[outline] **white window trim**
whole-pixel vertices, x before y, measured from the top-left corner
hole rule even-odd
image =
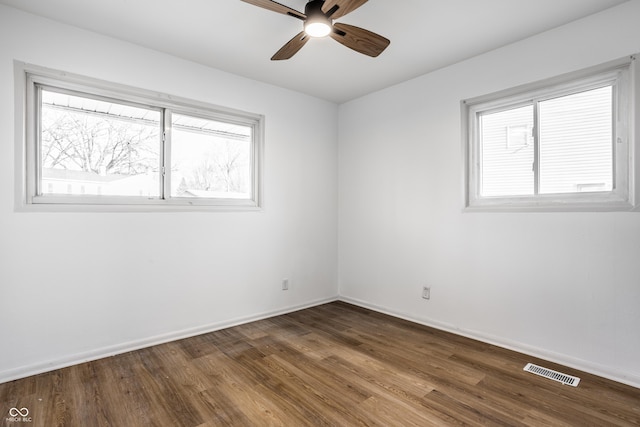
[[[461,101],[463,169],[463,200],[465,212],[510,211],[640,211],[640,158],[639,139],[637,133],[640,128],[640,119],[637,115],[640,111],[640,69],[634,55],[583,70],[482,96]],[[480,197],[480,145],[478,139],[477,113],[517,107],[519,103],[525,104],[534,99],[538,100],[573,92],[579,89],[596,87],[612,80],[619,82],[614,87],[614,94],[617,121],[614,125],[614,141],[618,141],[616,145],[614,164],[616,165],[614,173],[615,187],[612,192],[538,195],[532,196]]]
[[[15,175],[16,189],[15,205],[17,211],[144,211],[258,211],[262,209],[263,199],[264,116],[171,95],[132,87],[25,63],[20,61],[14,61],[15,97]],[[173,112],[250,126],[253,130],[253,140],[251,152],[252,195],[250,199],[213,199],[183,198],[147,199],[142,197],[116,196],[77,196],[57,195],[37,196],[38,175],[37,140],[39,121],[36,117],[36,84],[89,94],[94,96],[110,98],[155,109],[169,109]],[[165,193],[168,189],[169,181],[165,180]]]

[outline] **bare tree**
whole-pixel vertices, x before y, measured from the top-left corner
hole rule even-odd
[[[245,172],[248,161],[246,151],[237,141],[223,141],[225,142],[217,145],[217,149],[211,155],[204,158],[199,165],[192,170],[189,178],[186,184],[189,188],[208,191],[241,192],[245,191],[246,184]]]
[[[76,170],[101,174],[119,174],[132,175],[158,169],[158,137],[159,127],[155,122],[151,127],[149,123],[103,114],[95,114],[63,108],[43,108],[42,129],[42,164],[44,168],[51,168]]]

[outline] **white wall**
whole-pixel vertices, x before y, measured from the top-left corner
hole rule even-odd
[[[87,32],[0,6],[0,349],[0,381],[142,345],[332,299],[337,296],[337,105],[218,71],[133,45]],[[265,209],[261,212],[227,213],[184,212],[180,213],[28,213],[14,211],[14,60],[266,115]],[[282,278],[290,278],[290,291],[280,291]]]
[[[631,1],[621,6],[342,105],[339,117],[339,238],[340,290],[342,298],[403,317],[545,357],[640,387],[640,213],[462,213],[462,159],[460,129],[460,100],[588,67],[640,51],[640,1]],[[432,286],[430,301],[420,299],[423,284]]]

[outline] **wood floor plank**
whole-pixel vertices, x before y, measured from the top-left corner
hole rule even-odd
[[[366,425],[375,426],[399,426],[397,427],[411,426],[418,427],[451,425],[452,419],[443,418],[441,415],[431,411],[425,411],[421,414],[417,414],[415,410],[408,410],[402,402],[398,402],[396,399],[388,397],[373,396],[361,405],[361,409],[370,414],[370,420]],[[402,416],[397,415],[402,410]]]
[[[304,401],[305,405],[309,407],[310,413],[314,414],[312,419],[321,419],[321,423],[313,421],[313,425],[364,425],[363,414],[359,414],[352,410],[355,406],[369,396],[366,392],[350,385],[336,382],[334,377],[321,378],[323,374],[327,375],[326,371],[322,372],[316,367],[313,371],[293,365],[276,355],[271,355],[265,362],[270,370],[283,373],[289,382],[296,385],[294,392],[298,401]]]
[[[454,419],[443,413],[432,408],[426,408],[428,404],[424,397],[425,393],[429,393],[433,389],[427,388],[413,392],[392,376],[378,375],[379,370],[369,371],[365,368],[361,369],[341,358],[334,356],[325,360],[335,371],[350,379],[351,383],[359,385],[363,388],[368,388],[372,396],[358,407],[368,412],[375,410],[380,416],[385,415],[380,420],[368,418],[367,425],[386,419],[387,409],[393,407],[396,414],[396,418],[393,422],[386,420],[384,425],[401,425],[401,423],[417,423],[421,425],[443,425],[443,423],[451,423]],[[399,413],[404,415],[397,417]]]
[[[522,354],[392,317],[342,302],[334,302],[288,314],[54,371],[0,385],[0,425],[16,427],[7,417],[11,408],[28,408],[32,427],[182,426],[187,427],[234,426],[427,426],[469,425],[514,426],[640,426],[640,390]],[[522,368],[528,361],[581,378],[580,386],[574,388],[524,372]]]

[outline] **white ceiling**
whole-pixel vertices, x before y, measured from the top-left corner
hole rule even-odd
[[[378,58],[371,58],[352,51],[329,38],[312,40],[290,60],[271,62],[269,57],[303,28],[300,20],[251,5],[238,0],[1,0],[4,4],[55,20],[127,41],[225,71],[341,103],[460,61],[628,1],[622,0],[371,0],[355,11],[335,21],[362,27],[389,38],[392,43]],[[283,4],[303,12],[307,0],[279,0]]]

